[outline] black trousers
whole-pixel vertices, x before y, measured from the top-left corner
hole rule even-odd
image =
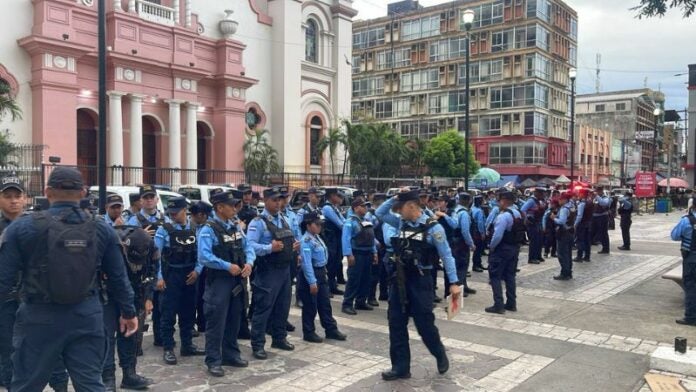
[[[566,277],[572,277],[572,255],[573,233],[562,229],[557,232],[556,236],[558,244],[558,255],[559,263],[561,267],[561,271],[560,275]]]
[[[623,246],[626,248],[630,248],[631,245],[630,228],[632,224],[632,220],[631,220],[630,216],[626,217],[621,217],[620,224],[620,226],[622,234]]]
[[[325,267],[314,267],[313,271],[317,281],[318,293],[315,295],[310,294],[309,285],[302,270],[298,273],[297,280],[297,290],[303,303],[302,312],[302,325],[304,337],[315,332],[315,319],[318,313],[321,325],[327,333],[337,331],[337,324],[332,314],[332,309],[329,295],[329,291],[327,277],[327,272]]]
[[[192,266],[187,268],[169,268],[166,272],[164,278],[167,286],[160,296],[160,307],[161,311],[160,326],[160,334],[162,341],[164,350],[172,350],[175,344],[174,337],[175,326],[178,317],[179,332],[182,349],[192,346],[192,332],[195,321],[196,301],[196,285],[186,285],[187,275],[195,269]]]
[[[240,352],[237,341],[242,304],[242,292],[234,294],[236,287],[241,285],[241,277],[227,276],[218,276],[212,279],[208,277],[206,282],[205,299],[205,315],[206,319],[205,346],[206,355],[205,362],[207,366],[220,366],[223,360],[231,360],[240,359]]]
[[[601,243],[602,247],[601,251],[605,251],[608,252],[610,244],[609,245],[608,224],[608,215],[603,215],[601,216],[593,216],[592,221],[592,232],[596,234],[596,239]]]

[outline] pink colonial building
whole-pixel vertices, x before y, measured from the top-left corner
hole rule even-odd
[[[350,52],[352,0],[254,0],[220,1],[166,0],[107,0],[107,80],[108,100],[107,161],[109,166],[160,168],[242,170],[245,133],[257,128],[269,129],[271,142],[277,150],[286,172],[324,172],[329,162],[316,154],[316,141],[350,111],[350,66],[344,64],[341,55]],[[97,161],[97,5],[95,0],[33,0],[11,2],[0,19],[7,31],[0,40],[0,78],[8,83],[24,114],[23,119],[11,123],[7,117],[0,120],[0,131],[7,130],[13,142],[43,146],[44,162],[51,156],[59,156],[64,164],[95,166]],[[153,181],[145,170],[144,175],[124,179],[128,184]],[[205,178],[192,176],[171,182],[204,182]]]

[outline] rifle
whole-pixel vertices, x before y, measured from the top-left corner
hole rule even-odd
[[[406,314],[406,307],[408,303],[408,298],[406,292],[406,276],[403,263],[399,254],[401,252],[395,252],[393,258],[395,266],[395,272],[398,291],[401,308],[402,312]]]

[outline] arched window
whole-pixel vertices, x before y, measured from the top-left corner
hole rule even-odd
[[[314,20],[310,19],[307,21],[307,25],[305,33],[305,60],[310,62],[317,63],[318,61],[317,51],[318,41],[317,35],[318,31],[317,24]]]
[[[323,124],[321,118],[318,116],[313,116],[310,121],[310,165],[320,165],[320,154],[318,150],[318,143],[320,139],[322,134]]]

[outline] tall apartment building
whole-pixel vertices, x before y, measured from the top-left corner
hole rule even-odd
[[[467,92],[470,100],[471,121],[470,134],[477,160],[483,165],[493,168],[505,175],[521,175],[536,178],[568,174],[569,146],[569,69],[577,63],[577,13],[560,0],[455,0],[444,4],[398,13],[371,20],[353,22],[353,79],[352,120],[358,122],[373,119],[391,124],[393,128],[407,138],[431,138],[441,132],[451,129],[465,130],[464,116]],[[476,15],[471,32],[470,53],[470,92],[465,91],[466,32],[461,17],[466,9],[473,9]]]
[[[687,132],[687,163],[683,166],[686,170],[686,175],[690,185],[696,187],[696,105],[696,64],[690,64],[689,68],[688,89],[689,93],[688,103]]]
[[[576,122],[580,125],[585,125],[610,131],[615,141],[620,142],[625,150],[624,155],[633,153],[630,151],[640,151],[640,165],[639,170],[651,170],[653,153],[655,156],[655,170],[664,174],[667,170],[665,152],[662,148],[663,141],[664,111],[665,97],[663,93],[649,89],[638,89],[594,94],[578,95],[576,101]],[[624,165],[611,170],[615,178],[632,178],[635,174],[635,170]],[[654,113],[656,107],[660,108],[663,114],[656,119]],[[653,136],[656,129],[657,133]]]

